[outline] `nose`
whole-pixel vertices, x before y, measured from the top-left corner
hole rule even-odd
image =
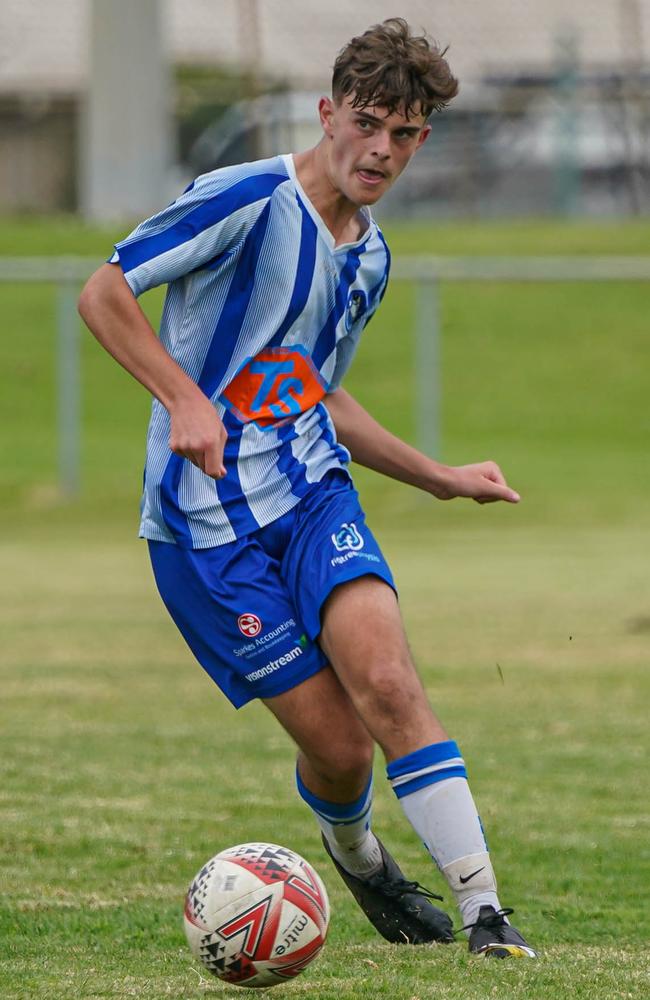
[[[372,153],[374,158],[384,161],[390,157],[390,134],[382,129],[379,129],[374,138]]]

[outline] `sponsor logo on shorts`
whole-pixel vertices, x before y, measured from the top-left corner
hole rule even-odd
[[[262,631],[262,623],[257,615],[250,613],[246,613],[239,616],[237,622],[240,632],[247,637],[255,637]]]
[[[332,534],[331,538],[335,547],[339,552],[350,551],[357,551],[363,548],[364,544],[364,540],[357,529],[355,523],[343,523],[338,531]]]
[[[351,551],[349,551],[343,555],[333,557],[330,561],[330,565],[337,566],[346,564],[350,559],[357,558],[362,558],[374,563],[380,563],[381,559],[376,555],[371,553]]]
[[[235,656],[249,659],[282,641],[287,631],[292,628],[296,627],[296,623],[293,618],[289,618],[274,628],[262,635],[258,634],[261,628],[261,621],[260,628],[257,632],[245,633],[253,640],[233,650]],[[298,641],[302,644],[302,635]],[[254,616],[248,615],[243,617],[249,618]],[[240,631],[243,631],[242,626],[239,625]]]
[[[248,682],[253,682],[261,679],[273,673],[282,667],[290,663],[298,657],[303,655],[304,651],[299,645],[293,648],[283,655],[246,675],[245,678]]]

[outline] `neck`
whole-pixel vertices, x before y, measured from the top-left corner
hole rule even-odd
[[[295,154],[293,158],[297,177],[302,187],[334,238],[336,244],[355,241],[360,238],[367,225],[365,218],[361,215],[359,206],[352,202],[337,189],[331,177],[327,159],[324,139],[316,147],[303,153]]]

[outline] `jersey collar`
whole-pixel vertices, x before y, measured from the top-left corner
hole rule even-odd
[[[367,228],[358,240],[336,245],[334,237],[310,199],[298,179],[292,154],[284,154],[282,158],[289,174],[304,206],[316,225],[319,233],[332,253],[337,253],[341,251],[346,251],[359,246],[367,241],[374,227],[374,220],[369,208],[365,206],[360,206],[360,211],[367,224]]]

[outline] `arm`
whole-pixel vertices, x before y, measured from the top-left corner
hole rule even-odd
[[[456,467],[442,465],[407,444],[384,428],[345,390],[337,389],[324,400],[336,429],[338,440],[349,450],[354,461],[389,477],[417,487],[443,500],[466,496],[482,503],[500,500],[516,503],[520,498],[516,492],[509,488],[498,466],[492,461]]]
[[[222,454],[227,435],[212,403],[164,349],[137,302],[118,264],[104,264],[91,277],[82,291],[79,301],[79,312],[85,323],[101,345],[166,407],[171,419],[170,447],[173,452],[190,460],[209,476],[220,479],[225,473]]]

